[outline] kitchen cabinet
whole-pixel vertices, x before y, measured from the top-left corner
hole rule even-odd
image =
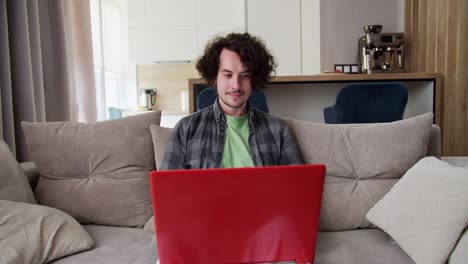
[[[202,53],[205,45],[214,35],[232,32],[245,32],[245,1],[231,0],[137,0],[129,3],[128,15],[129,23],[129,51],[131,60],[138,64],[147,64],[157,62],[193,61]]]
[[[315,74],[320,72],[320,0],[291,0],[286,2],[282,0],[247,0],[247,31],[262,38],[270,49],[277,60],[278,66],[276,73],[282,76]]]
[[[270,48],[278,63],[277,75],[301,75],[301,59],[300,4],[300,0],[290,0],[286,3],[282,0],[247,0],[247,31],[252,34],[260,37],[265,41],[268,48]]]

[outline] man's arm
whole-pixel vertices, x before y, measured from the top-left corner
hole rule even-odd
[[[187,169],[186,156],[186,142],[185,135],[181,121],[174,128],[168,141],[166,144],[163,160],[159,170],[170,170]]]
[[[280,155],[280,165],[289,165],[302,164],[296,143],[289,129],[289,128],[285,122],[281,120],[280,122],[281,126],[281,135],[282,143]]]

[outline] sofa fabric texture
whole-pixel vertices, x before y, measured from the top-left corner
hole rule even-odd
[[[91,225],[83,225],[84,228],[95,242],[93,250],[81,252],[50,263],[57,264],[155,264],[158,258],[156,242],[156,238],[154,233],[147,232],[141,229],[133,228],[105,226]]]
[[[405,252],[414,259],[416,263],[435,264],[442,264],[446,262],[464,229],[468,226],[468,169],[460,167],[454,167],[433,157],[426,157],[413,166],[391,190],[368,212],[367,217],[370,221],[392,236]]]
[[[142,227],[152,215],[151,199],[149,187],[149,172],[155,169],[154,155],[151,136],[149,128],[151,124],[160,124],[161,111],[155,111],[150,113],[118,119],[86,124],[67,122],[33,123],[21,122],[32,157],[39,170],[40,176],[35,192],[38,203],[65,211],[83,224],[95,224],[132,227]]]
[[[389,235],[382,231],[377,229],[361,229],[357,230],[330,232],[319,232],[317,239],[316,254],[314,264],[396,264],[414,264],[414,262],[399,246]]]
[[[148,172],[160,166],[166,144],[172,129],[158,126],[160,117],[147,118],[143,115],[90,124],[83,128],[84,124],[63,123],[34,124],[33,129],[23,124],[27,140],[32,137],[32,142],[28,141],[38,171],[26,165],[31,186],[40,178],[35,193],[39,204],[44,202],[53,207],[61,207],[82,223],[82,227],[94,243],[92,249],[69,254],[49,262],[54,264],[97,263],[131,263],[135,264],[156,263],[158,255],[154,227],[149,189]],[[339,125],[327,125],[286,119],[298,143],[304,163],[322,163],[335,166],[332,172],[347,172],[343,175],[328,175],[324,196],[338,201],[323,201],[322,207],[332,207],[325,222],[321,219],[321,230],[351,230],[347,231],[319,232],[315,261],[319,264],[331,264],[346,263],[353,264],[372,263],[383,264],[398,263],[415,263],[390,236],[380,229],[359,229],[363,226],[376,227],[365,219],[365,214],[395,183],[407,170],[396,166],[410,167],[425,155],[440,156],[440,130],[431,128],[432,116],[419,117],[388,124],[345,125],[354,129],[346,129]],[[462,236],[452,255],[453,264],[460,264],[460,258],[464,256],[464,249],[456,250],[465,244]],[[144,217],[134,214],[141,204],[141,196],[147,197],[149,206],[143,206],[148,215]],[[120,211],[130,220],[124,225],[120,220],[117,227],[111,220],[119,219],[109,207],[114,207],[114,211]],[[426,149],[423,130],[427,129],[432,133],[428,144],[437,144]],[[142,178],[134,177],[133,171],[144,171]],[[110,181],[112,190],[105,190],[101,185]],[[145,190],[139,188],[139,181],[145,177]],[[354,210],[360,211],[350,217],[345,215]],[[133,191],[122,192],[123,185]],[[148,158],[149,169],[142,166],[142,159],[145,166]],[[406,146],[395,144],[400,139]],[[128,207],[119,207],[123,201]],[[128,194],[138,191],[141,195]],[[339,156],[337,150],[346,153]],[[371,157],[364,158],[366,151]],[[366,128],[358,131],[354,127]],[[422,157],[415,158],[415,152]],[[348,212],[341,211],[349,207]]]
[[[167,142],[172,132],[172,128],[160,127],[162,126],[155,125],[151,125],[150,128],[153,143],[155,159],[156,167],[159,170],[163,160],[165,148]]]
[[[468,226],[464,231],[462,235],[459,239],[456,246],[451,254],[447,264],[465,264],[468,259]]]
[[[10,151],[6,143],[2,140],[0,140],[0,200],[4,200],[28,203],[36,203],[36,200],[31,189],[31,187],[25,174],[21,167],[13,155]]]
[[[78,222],[70,216],[63,212],[56,209],[35,204],[28,204],[24,203],[0,200],[0,263],[47,263],[53,260],[81,251],[90,249],[94,243],[88,234]]]
[[[432,126],[433,114],[428,113],[416,117],[389,123],[380,123],[358,126],[321,124],[289,119],[285,119],[296,140],[303,162],[307,164],[322,163],[327,167],[320,217],[320,231],[338,231],[372,227],[372,224],[364,217],[369,209],[384,196],[405,172],[419,160],[425,156]]]
[[[151,217],[144,226],[143,229],[144,230],[148,232],[156,233],[155,232],[155,227],[154,216],[151,216]]]

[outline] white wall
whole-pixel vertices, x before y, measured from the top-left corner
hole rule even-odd
[[[320,25],[321,71],[333,70],[334,64],[351,64],[356,63],[358,46],[358,38],[364,35],[363,26],[377,24],[383,25],[383,32],[404,32],[404,0],[320,0]]]

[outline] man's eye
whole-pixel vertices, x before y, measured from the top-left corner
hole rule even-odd
[[[246,79],[250,78],[250,74],[245,74],[241,76],[243,77],[241,78],[245,78]]]
[[[224,74],[225,77],[230,78],[232,77],[232,74]]]

